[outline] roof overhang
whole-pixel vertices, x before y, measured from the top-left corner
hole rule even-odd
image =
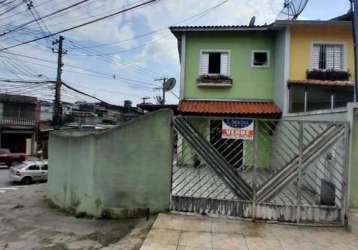
[[[280,27],[274,27],[271,25],[256,25],[252,26],[244,25],[218,25],[216,26],[173,26],[169,27],[170,31],[175,35],[177,39],[181,39],[180,38],[183,33],[192,32],[239,32],[258,31],[267,31],[271,30],[280,29]]]
[[[189,114],[213,115],[238,116],[261,116],[266,115],[278,117],[282,113],[279,107],[275,105],[272,101],[228,101],[224,100],[220,101],[190,100],[183,100],[179,102],[178,110],[180,113]]]
[[[351,25],[351,21],[331,20],[276,20],[272,25],[275,27],[279,28],[280,27],[299,26],[311,25],[313,26],[315,25],[320,26],[324,25],[331,26],[349,26]]]
[[[353,88],[354,86],[354,82],[350,81],[339,81],[321,80],[312,80],[308,79],[310,80],[289,80],[288,83],[289,86],[311,86],[330,87],[338,87]]]

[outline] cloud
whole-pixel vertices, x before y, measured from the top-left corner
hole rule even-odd
[[[212,7],[224,1],[222,0],[210,0],[206,1],[188,0],[158,0],[155,4],[131,11],[127,13],[65,33],[66,45],[69,50],[69,54],[65,56],[64,76],[71,82],[88,86],[87,90],[104,98],[110,102],[121,104],[124,99],[131,99],[136,102],[140,102],[140,96],[151,96],[158,94],[146,88],[140,88],[136,85],[117,79],[100,78],[100,76],[86,75],[85,72],[73,73],[66,71],[70,63],[105,73],[109,75],[114,74],[121,75],[129,78],[152,82],[154,77],[159,77],[163,74],[179,78],[179,64],[177,44],[176,38],[168,30],[169,25],[195,25],[248,24],[252,16],[256,16],[257,24],[270,23],[275,19],[282,6],[283,0],[231,0],[216,9],[207,11]],[[61,14],[44,20],[49,30],[53,32],[82,23],[107,14],[112,13],[138,1],[134,0],[117,1],[109,0],[96,1],[92,0],[87,3]],[[41,16],[77,2],[79,0],[51,0],[53,1],[34,2],[37,11]],[[29,46],[23,46],[11,51],[56,61],[56,56],[48,49],[40,49]],[[4,25],[10,24],[20,24],[33,18],[23,7],[21,17],[14,17],[4,21]],[[81,56],[72,56],[71,53],[76,54],[87,53],[98,54],[131,49],[139,47],[128,52],[113,55],[93,57]],[[114,45],[83,50],[74,47],[67,41],[72,40],[84,47],[112,43]],[[34,31],[38,30],[38,24],[34,23],[28,26],[30,33],[27,37],[19,35],[18,40],[23,41],[34,36]],[[54,78],[56,72],[54,69],[37,66],[33,66],[36,70]],[[161,30],[150,35],[135,39],[133,38],[155,30]],[[168,100],[173,103],[178,100],[168,93]],[[107,92],[96,91],[105,88]],[[125,40],[129,41],[117,43]],[[46,43],[41,43],[42,47]]]

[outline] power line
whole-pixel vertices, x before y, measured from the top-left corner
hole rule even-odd
[[[85,46],[81,48],[97,48],[101,47],[117,45],[126,42],[138,39],[144,37],[152,35],[156,33],[159,33],[167,30],[167,26],[161,28],[159,28],[146,33],[140,34],[131,38],[112,43],[102,44],[91,46]],[[169,25],[170,26],[176,25],[192,20],[190,19],[194,19],[195,20],[190,22],[193,22],[215,9],[216,9],[230,1],[231,0],[224,0],[215,5],[200,12],[191,16],[184,18],[184,19]]]
[[[150,0],[145,2],[144,2],[121,10],[105,16],[96,19],[65,29],[62,30],[48,35],[37,38],[24,42],[14,45],[1,49],[0,48],[0,52],[3,51],[20,46],[44,39],[51,37],[52,37],[61,33],[67,32],[78,28],[86,26],[90,24],[110,18],[119,14],[121,14],[140,7],[150,4],[159,0]]]
[[[46,83],[47,84],[51,83],[51,84],[55,83],[55,81],[51,81],[47,80],[43,81],[35,80],[20,80],[8,79],[4,79],[0,78],[0,82],[15,83],[29,83],[42,84]]]
[[[4,11],[0,13],[0,16],[5,15],[5,14],[10,12],[14,10],[23,4],[23,2],[21,2],[16,5],[14,5],[8,9],[7,9]]]
[[[107,104],[108,104],[107,102],[97,97],[86,93],[71,86],[63,82],[62,81],[62,85],[66,87],[71,90],[81,94],[92,98],[99,101],[104,103]]]
[[[80,5],[89,1],[91,0],[82,0],[82,1],[75,3],[66,7],[53,12],[41,17],[40,15],[39,17],[27,22],[20,25],[11,30],[4,32],[0,34],[0,37],[6,35],[10,33],[18,30],[25,27],[30,24],[34,23],[35,22],[39,22],[37,21],[42,20],[55,15],[57,14],[65,11]]]
[[[94,70],[89,68],[81,67],[77,65],[70,64],[66,64],[66,65],[71,67],[72,68],[76,68],[85,71],[89,73],[94,74],[105,76],[109,79],[118,79],[126,81],[144,85],[148,87],[147,85],[150,85],[154,87],[158,87],[157,86],[156,84],[140,80],[133,79],[125,77],[115,74],[106,73]],[[56,62],[54,61],[48,60],[41,58],[30,56],[9,52],[4,52],[4,53],[18,56],[35,60],[42,61],[47,63],[56,64]],[[88,75],[87,73],[69,70],[67,68],[66,71],[76,73],[84,74]],[[22,60],[25,62],[31,63],[30,62]]]

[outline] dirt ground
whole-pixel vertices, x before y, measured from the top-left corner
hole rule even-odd
[[[37,184],[24,187],[20,187],[16,190],[9,190],[0,194],[0,250],[25,250],[29,249],[50,250],[71,250],[80,249],[87,250],[92,249],[115,250],[136,250],[140,248],[155,218],[151,218],[148,222],[144,219],[108,220],[100,220],[85,218],[76,218],[58,209],[51,207],[46,198],[46,194],[47,184]]]

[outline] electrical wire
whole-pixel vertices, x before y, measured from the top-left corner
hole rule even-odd
[[[77,25],[58,31],[45,36],[40,37],[27,41],[17,44],[1,49],[0,48],[0,52],[3,51],[20,46],[27,44],[44,39],[55,36],[56,35],[76,29],[104,20],[123,13],[136,9],[155,2],[160,0],[150,0],[145,2],[120,10],[108,15],[100,17],[90,21]]]
[[[8,34],[12,32],[16,31],[29,25],[40,20],[43,20],[49,17],[53,16],[57,14],[65,11],[90,1],[91,0],[83,0],[79,2],[77,2],[75,3],[66,7],[55,11],[43,16],[38,16],[40,17],[36,18],[35,19],[17,26],[13,29],[6,32],[1,33],[0,36],[0,37]]]

